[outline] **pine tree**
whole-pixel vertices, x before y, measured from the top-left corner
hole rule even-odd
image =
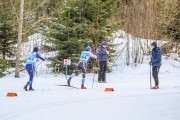
[[[112,16],[113,16],[113,12],[111,8],[113,7],[115,0],[79,0],[73,1],[75,0],[69,0],[59,11],[58,15],[56,16],[58,17],[53,20],[49,21],[48,25],[48,29],[43,33],[47,36],[49,42],[54,43],[55,47],[56,45],[57,54],[55,58],[51,58],[52,62],[51,67],[55,68],[59,67],[56,65],[62,65],[63,63],[63,59],[69,58],[71,59],[73,64],[71,65],[70,70],[73,70],[75,66],[79,59],[80,52],[85,49],[86,46],[89,45],[93,47],[95,52],[99,44],[111,33],[113,29],[111,28],[109,24]]]
[[[55,69],[54,70],[55,72],[57,67],[59,70],[59,66],[63,71],[63,60],[69,58],[67,59],[71,59],[72,63],[76,63],[78,60],[79,54],[82,49],[82,47],[80,43],[82,41],[84,41],[79,38],[78,32],[80,32],[80,29],[78,29],[78,22],[74,22],[76,21],[77,13],[77,9],[72,7],[64,7],[62,12],[59,13],[56,19],[50,21],[48,30],[47,31],[48,34],[44,34],[49,38],[48,42],[54,43],[57,51],[58,51],[56,56],[55,57],[50,59],[52,62],[51,66]],[[69,70],[70,70],[74,69],[75,65],[76,64],[72,64]],[[76,23],[76,27],[75,25]],[[79,39],[77,39],[78,37]]]
[[[1,60],[0,65],[0,74],[4,71],[5,71],[6,68],[9,67],[10,63],[7,61],[10,61],[10,58],[14,56],[15,50],[16,36],[16,32],[12,22],[13,16],[7,6],[7,2],[4,2],[4,3],[1,8],[0,11],[0,62]]]

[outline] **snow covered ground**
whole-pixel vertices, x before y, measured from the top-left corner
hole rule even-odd
[[[107,73],[107,83],[97,83],[97,75],[95,75],[95,83],[93,89],[92,86],[93,74],[88,74],[86,82],[87,90],[76,89],[67,87],[57,86],[55,84],[66,84],[66,79],[64,75],[58,75],[56,78],[52,75],[41,76],[35,77],[34,82],[34,87],[35,91],[24,91],[23,88],[28,79],[28,75],[25,73],[21,73],[21,78],[17,79],[10,75],[0,79],[0,120],[69,120],[153,120],[180,120],[180,103],[179,105],[180,97],[180,63],[173,60],[169,60],[163,59],[163,66],[161,67],[159,76],[160,78],[160,90],[153,90],[149,89],[149,65],[145,63],[136,67],[123,67],[117,66],[112,73]],[[72,80],[72,85],[75,86],[80,87],[81,79],[81,74],[73,79]],[[19,95],[16,97],[6,97],[7,92],[15,92]],[[104,92],[105,87],[112,87],[116,90],[113,92]],[[121,62],[119,60],[119,65]]]
[[[94,86],[92,89],[93,78],[93,74],[87,74],[85,86],[89,89],[84,90],[60,86],[56,86],[66,84],[66,79],[65,75],[53,75],[47,74],[50,70],[45,66],[50,62],[44,62],[37,67],[38,75],[34,79],[33,88],[34,86],[35,91],[24,91],[23,87],[28,80],[28,73],[21,73],[21,78],[14,78],[13,74],[0,78],[0,120],[71,120],[153,120],[180,120],[180,103],[179,105],[180,97],[180,62],[163,57],[163,64],[160,70],[159,78],[160,80],[160,90],[154,90],[150,89],[149,78],[150,67],[148,63],[149,57],[144,57],[144,63],[136,66],[133,65],[128,67],[125,65],[126,51],[122,51],[114,65],[112,73],[107,73],[107,83],[97,83],[97,73],[95,76],[95,81]],[[127,42],[123,36],[125,34],[116,34],[122,36],[114,36],[114,44],[120,44],[117,48],[117,53],[125,47]],[[73,78],[71,83],[73,86],[80,87],[81,81],[81,74],[77,77]],[[9,92],[15,92],[19,95],[16,97],[8,97],[5,95]],[[116,91],[112,92],[105,92],[104,89],[111,86]],[[132,38],[130,38],[130,47],[134,47],[132,45]],[[142,40],[143,46],[147,46],[145,41],[144,43]],[[152,83],[154,84],[153,78]],[[148,49],[144,47],[144,49]]]

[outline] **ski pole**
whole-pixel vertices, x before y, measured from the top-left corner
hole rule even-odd
[[[152,88],[151,83],[151,63],[150,66],[150,90]]]
[[[94,70],[93,82],[92,85],[92,89],[94,85],[94,81],[95,75],[96,74]]]
[[[93,63],[93,71],[94,71],[94,75],[93,75],[92,89],[94,85],[95,74],[97,73],[95,72],[95,68]],[[95,62],[96,63],[96,62]],[[96,65],[96,64],[95,65]]]
[[[34,67],[36,68],[44,61],[42,61],[37,65]]]
[[[37,65],[34,67],[36,68],[44,61],[41,62]],[[21,69],[18,71],[22,71],[26,69],[25,67]],[[14,72],[15,72],[15,71],[14,70]]]
[[[150,90],[152,88],[151,81],[151,67],[152,63],[150,63]],[[152,52],[150,55],[150,60],[152,56]]]

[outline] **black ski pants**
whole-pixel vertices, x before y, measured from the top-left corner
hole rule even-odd
[[[159,86],[157,85],[159,85],[159,80],[158,75],[160,67],[156,66],[153,66],[152,68],[152,72],[155,83],[155,85]]]
[[[100,71],[99,69],[98,81],[106,81],[106,73],[107,65],[107,61],[100,61],[99,63]]]

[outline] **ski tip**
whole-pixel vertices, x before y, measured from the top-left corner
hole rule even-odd
[[[65,85],[55,84],[56,86],[60,86],[69,87],[73,88],[80,89],[80,88],[73,86],[70,85],[70,86],[66,84]]]

